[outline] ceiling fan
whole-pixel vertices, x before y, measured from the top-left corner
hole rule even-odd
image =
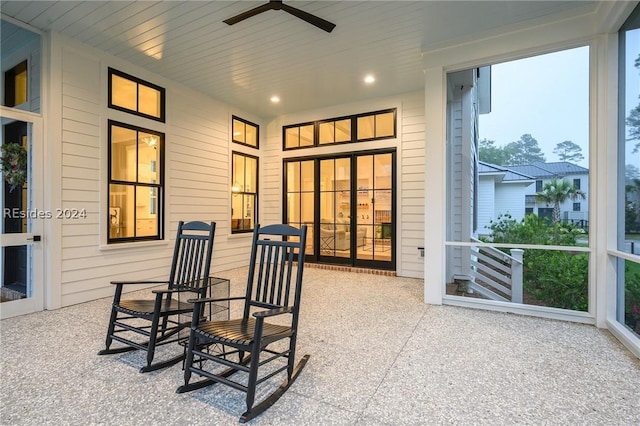
[[[329,33],[334,29],[336,25],[328,21],[304,11],[294,7],[284,4],[282,0],[270,0],[268,3],[249,10],[227,19],[223,21],[225,24],[232,25],[263,12],[270,10],[282,10],[303,20]]]

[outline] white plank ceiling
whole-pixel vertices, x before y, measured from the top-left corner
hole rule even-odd
[[[596,2],[562,1],[448,1],[284,1],[290,5],[337,24],[332,33],[327,33],[283,11],[268,11],[231,26],[224,24],[223,20],[262,4],[266,1],[163,1],[159,2],[89,1],[1,1],[0,8],[2,14],[44,31],[53,30],[143,67],[261,117],[272,117],[288,113],[419,90],[424,86],[421,53],[432,48],[490,34],[498,29],[555,14],[583,13],[598,6]],[[373,73],[378,81],[369,87],[361,81],[366,73]],[[282,101],[275,106],[269,100],[272,95],[278,95]],[[3,28],[2,49],[9,42]]]

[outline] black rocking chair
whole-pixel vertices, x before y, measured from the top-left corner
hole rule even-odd
[[[185,384],[177,389],[177,394],[197,389],[216,383],[222,383],[246,393],[247,410],[240,418],[241,423],[251,420],[275,403],[293,383],[309,359],[307,354],[295,365],[295,354],[307,228],[304,224],[300,230],[288,225],[270,225],[264,227],[256,226],[253,237],[246,292],[245,296],[226,299],[193,299],[195,305],[184,370]],[[204,308],[204,303],[220,302],[228,300],[244,300],[243,318],[221,321],[208,321],[196,313]],[[287,376],[281,386],[254,407],[256,385],[286,370]],[[282,358],[286,358],[286,364],[258,378],[258,369],[268,363]],[[214,373],[203,369],[208,359],[229,368]],[[248,372],[248,383],[245,385],[230,378],[236,372]],[[283,339],[290,339],[285,349],[278,351],[266,347]],[[266,319],[287,314],[279,324],[266,323]],[[193,373],[206,378],[189,384]],[[297,270],[293,270],[294,254],[298,254]],[[238,362],[231,361],[230,355],[238,355]],[[260,360],[261,353],[266,353],[267,359]]]
[[[215,229],[215,221],[209,224],[196,221],[187,223],[179,222],[172,263],[168,281],[112,281],[116,286],[106,340],[106,349],[99,351],[98,355],[121,353],[138,349],[147,352],[147,365],[141,368],[139,372],[148,372],[169,366],[184,360],[184,351],[178,356],[152,365],[156,347],[179,341],[179,331],[190,326],[190,319],[181,322],[180,315],[192,313],[194,305],[185,301],[194,297],[204,298],[210,282],[209,275]],[[124,286],[134,284],[168,284],[167,288],[152,290],[155,295],[155,299],[130,300],[121,298]],[[127,346],[109,349],[114,339]],[[135,340],[131,339],[137,334],[145,337]]]

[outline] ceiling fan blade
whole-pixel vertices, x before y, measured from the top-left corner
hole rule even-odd
[[[266,11],[274,9],[279,5],[273,2],[270,2],[265,4],[249,10],[227,19],[223,21],[225,24],[232,25],[251,17]]]
[[[280,8],[285,11],[323,30],[330,33],[334,29],[336,25],[328,21],[304,11],[288,5],[283,3]]]

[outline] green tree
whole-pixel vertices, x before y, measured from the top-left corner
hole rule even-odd
[[[560,161],[578,162],[584,159],[581,147],[571,141],[564,141],[557,144],[553,151],[559,157]]]
[[[479,140],[479,159],[484,162],[497,165],[503,165],[508,164],[509,158],[508,154],[503,147],[496,146],[495,141],[486,139]]]
[[[545,157],[540,148],[536,139],[529,134],[523,134],[519,140],[506,145],[505,149],[509,157],[509,165],[521,165],[530,164],[536,161],[544,162],[546,161]]]
[[[640,169],[634,165],[632,164],[627,164],[625,167],[625,181],[627,184],[631,182],[632,182],[633,179],[640,178]]]
[[[554,223],[560,223],[560,205],[570,199],[574,201],[578,199],[585,199],[586,197],[585,193],[577,188],[572,184],[564,180],[554,179],[544,185],[541,192],[537,193],[536,197],[538,201],[553,204],[552,221]]]
[[[628,127],[628,140],[640,140],[640,104],[631,110],[629,115],[626,119],[626,124]],[[640,54],[634,62],[634,66],[640,70]],[[640,142],[637,142],[634,148],[633,153],[637,153],[640,149]]]

